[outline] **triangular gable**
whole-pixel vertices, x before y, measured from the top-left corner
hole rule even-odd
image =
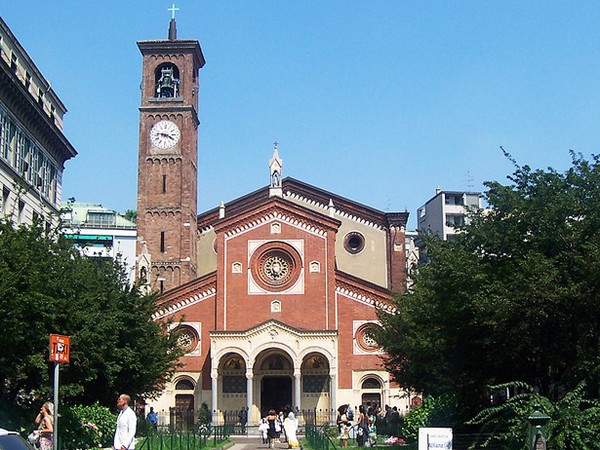
[[[251,208],[239,211],[235,214],[229,215],[226,208],[225,217],[214,224],[214,228],[215,232],[223,232],[228,236],[246,231],[270,221],[278,220],[303,229],[308,232],[320,235],[325,235],[328,230],[336,231],[340,225],[340,221],[314,211],[277,197],[272,197],[264,200],[261,204],[256,205]]]
[[[287,176],[282,182],[283,198],[302,200],[309,204],[320,206],[326,212],[331,200],[338,214],[345,217],[350,217],[362,222],[371,223],[380,228],[387,228],[391,226],[405,227],[408,219],[409,212],[400,212],[386,213],[300,181]],[[234,216],[262,204],[269,199],[269,187],[264,187],[224,204],[226,214]],[[198,229],[202,230],[210,227],[219,220],[219,208],[217,207],[198,215]]]

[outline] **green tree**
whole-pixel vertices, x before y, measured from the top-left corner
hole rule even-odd
[[[128,209],[122,214],[126,219],[132,221],[130,222],[136,223],[137,221],[137,211],[135,210]]]
[[[572,153],[572,166],[562,174],[553,169],[537,170],[515,164],[515,172],[509,177],[510,185],[488,181],[486,196],[491,210],[473,213],[470,221],[455,240],[441,241],[433,236],[425,236],[429,264],[418,267],[410,291],[395,298],[396,313],[379,312],[382,328],[375,337],[389,354],[386,365],[400,383],[430,394],[456,393],[465,407],[477,408],[488,400],[489,386],[519,379],[554,401],[589,375],[593,376],[589,391],[598,392],[598,380],[593,375],[600,359],[600,159],[595,155],[590,161]]]
[[[137,287],[129,287],[123,267],[119,261],[88,258],[73,249],[67,241],[57,235],[47,235],[39,226],[15,228],[9,221],[0,221],[0,328],[3,332],[2,342],[5,350],[0,353],[0,402],[25,406],[34,401],[51,398],[52,380],[52,367],[48,360],[48,343],[51,332],[71,336],[71,363],[61,365],[61,402],[68,404],[91,404],[97,401],[103,405],[112,407],[118,394],[124,392],[134,396],[151,396],[160,390],[164,382],[175,370],[180,353],[174,334],[168,332],[170,324],[152,320],[152,315],[155,311],[155,298],[141,294]]]
[[[597,437],[600,432],[600,400],[586,398],[586,382],[582,381],[571,391],[565,394],[561,399],[553,401],[537,393],[535,388],[524,383],[516,382],[494,387],[501,390],[506,389],[520,392],[503,403],[484,408],[471,422],[483,426],[483,430],[491,433],[488,443],[495,442],[503,448],[509,450],[528,450],[529,446],[527,442],[528,430],[528,416],[532,414],[535,409],[549,416],[549,420],[546,426],[545,437],[549,448],[556,450],[565,450],[578,449],[585,450],[598,448]]]

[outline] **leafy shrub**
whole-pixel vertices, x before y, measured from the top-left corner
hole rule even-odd
[[[32,431],[34,427],[34,419],[38,412],[39,406],[37,410],[32,408],[25,408],[8,401],[0,401],[0,428],[17,431],[24,435],[25,435]]]
[[[208,407],[206,403],[202,403],[201,406],[198,411],[198,419],[199,425],[210,425],[212,422],[212,414]]]
[[[91,406],[74,406],[66,409],[61,412],[61,419],[59,425],[59,433],[63,449],[73,449],[107,447],[111,446],[116,424],[116,415],[112,413],[109,409],[97,403]]]
[[[419,428],[432,426],[453,427],[458,421],[457,417],[456,398],[451,395],[441,395],[437,397],[425,397],[423,401],[422,405],[411,408],[408,414],[403,417],[403,423],[401,429],[401,434],[407,441],[417,441]]]
[[[504,389],[509,388],[518,390],[518,394],[510,398],[503,404],[491,406],[483,410],[469,422],[482,425],[484,430],[492,433],[491,441],[499,442],[502,447],[508,450],[518,450],[527,449],[528,424],[527,417],[537,409],[551,417],[546,426],[546,435],[547,447],[556,450],[585,450],[597,448],[597,438],[600,434],[600,400],[586,398],[586,382],[580,382],[574,390],[569,392],[561,399],[555,402],[535,392],[534,388],[526,383],[518,382],[513,382],[491,387],[495,389]]]

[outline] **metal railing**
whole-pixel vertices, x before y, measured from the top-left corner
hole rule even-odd
[[[208,441],[212,439],[213,447],[226,440],[230,437],[232,430],[230,426],[208,426],[202,427],[197,431],[177,432],[157,432],[143,438],[140,443],[136,448],[139,450],[196,450],[208,447]]]
[[[308,441],[310,445],[313,450],[337,450],[337,447],[334,442],[331,438],[325,431],[325,427],[320,427],[316,425],[311,424],[307,424],[305,428],[305,437]]]

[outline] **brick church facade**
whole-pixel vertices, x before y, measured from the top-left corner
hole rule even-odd
[[[388,307],[392,292],[404,290],[406,277],[405,232],[408,212],[382,212],[289,177],[282,178],[283,163],[276,145],[269,166],[269,185],[206,212],[197,214],[197,156],[199,71],[205,63],[198,41],[177,39],[174,20],[170,22],[169,39],[137,42],[143,57],[138,186],[138,277],[147,281],[147,289],[160,292],[155,320],[173,319],[178,324],[179,341],[186,351],[181,367],[159,398],[149,403],[159,412],[177,407],[196,411],[205,402],[217,421],[221,412],[249,408],[249,422],[254,425],[267,409],[289,405],[304,410],[334,411],[340,404],[391,404],[406,410],[410,400],[404,391],[392,381],[382,364],[382,353],[369,336],[368,329],[377,325],[376,307]]]

